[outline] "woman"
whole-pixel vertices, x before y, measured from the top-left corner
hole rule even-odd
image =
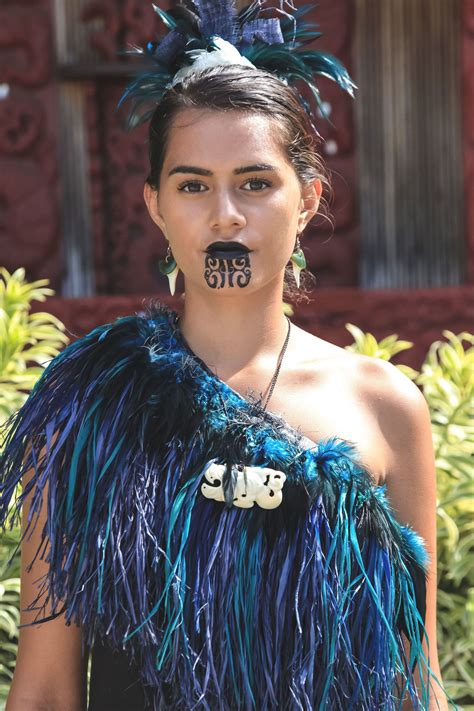
[[[6,711],[29,708],[84,709],[86,704],[85,673],[88,648],[92,650],[90,711],[114,709],[342,709],[449,708],[433,676],[440,680],[436,646],[436,575],[435,474],[428,407],[419,390],[392,364],[346,351],[293,325],[282,313],[283,292],[303,263],[298,237],[320,208],[325,175],[310,119],[291,88],[271,73],[239,63],[189,71],[163,93],[150,123],[150,174],[143,193],[149,213],[169,243],[164,267],[173,293],[179,264],[184,276],[185,296],[180,316],[161,304],[152,304],[145,315],[125,317],[95,329],[54,358],[9,430],[2,462],[2,500],[7,503],[23,475],[24,532],[31,508],[48,527],[42,540],[38,524],[31,539],[23,539],[22,607],[39,602],[26,566],[47,536],[49,547],[48,561],[35,561],[34,577],[44,574],[51,597],[41,609],[52,618],[21,630],[17,665]],[[22,611],[22,625],[35,619],[29,611]]]

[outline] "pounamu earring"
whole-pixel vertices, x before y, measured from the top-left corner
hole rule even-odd
[[[168,243],[167,253],[164,259],[159,259],[159,268],[160,272],[168,277],[169,282],[169,286],[171,295],[174,295],[175,291],[176,279],[179,272],[179,268],[172,254],[171,249]]]
[[[296,239],[295,247],[293,252],[291,256],[291,259],[294,277],[298,288],[300,287],[300,272],[305,269],[307,265],[305,256],[300,244],[299,234],[298,232]]]

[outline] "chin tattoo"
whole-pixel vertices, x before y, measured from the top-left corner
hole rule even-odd
[[[251,277],[250,257],[248,253],[238,257],[218,257],[207,254],[205,260],[205,264],[204,277],[208,286],[215,289],[219,289],[225,287],[233,287],[237,286],[243,288],[249,284]]]

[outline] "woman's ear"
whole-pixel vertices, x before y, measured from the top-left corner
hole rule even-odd
[[[309,184],[302,187],[301,206],[298,224],[298,231],[302,232],[306,226],[317,212],[319,207],[322,191],[322,181],[318,178]]]
[[[154,189],[146,182],[144,186],[144,200],[151,218],[166,236],[165,222],[159,210],[158,199],[158,191]]]

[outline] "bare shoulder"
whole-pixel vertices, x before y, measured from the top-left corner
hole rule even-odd
[[[300,353],[304,354],[303,359],[309,370],[316,373],[319,367],[331,368],[352,379],[354,384],[358,383],[360,387],[367,386],[367,393],[373,392],[375,395],[380,388],[380,393],[391,382],[396,389],[396,379],[407,380],[410,386],[411,382],[394,364],[377,358],[357,353],[318,337],[308,332],[298,328],[298,341],[297,346]]]
[[[310,394],[307,401],[306,413],[321,436],[337,433],[356,443],[371,471],[379,473],[379,482],[399,480],[401,467],[405,473],[412,471],[414,462],[407,461],[407,457],[417,455],[422,449],[426,452],[430,439],[430,417],[428,405],[421,390],[394,363],[350,351],[303,331],[300,335],[299,350],[301,355],[295,360],[299,386],[305,385]]]
[[[404,486],[408,477],[413,487],[415,472],[417,477],[434,478],[434,464],[431,417],[429,405],[420,388],[392,363],[369,357],[363,364],[360,371],[360,385],[367,399],[372,405],[377,414],[380,429],[387,444],[387,480],[393,487]]]
[[[398,415],[403,418],[408,416],[415,417],[428,411],[428,405],[420,388],[393,363],[378,358],[359,355],[359,367],[357,373],[360,385],[368,397],[372,400],[374,404],[379,403],[382,413],[384,408],[388,408],[393,415]]]
[[[357,384],[367,401],[376,411],[382,428],[387,438],[394,437],[394,432],[400,435],[407,435],[414,426],[424,426],[430,420],[428,404],[420,388],[393,363],[374,357],[359,355],[359,364],[356,370]]]
[[[408,414],[427,409],[427,403],[419,387],[394,364],[383,359],[354,352],[325,340],[298,328],[299,347],[309,371],[316,374],[320,367],[337,371],[338,375],[347,379],[345,385],[352,385],[373,405],[379,404],[381,408],[395,408],[401,415]]]
[[[294,348],[296,352],[302,356],[302,365],[306,364],[310,368],[315,370],[319,364],[325,366],[335,363],[340,366],[351,365],[356,366],[362,357],[359,355],[315,335],[298,327],[294,326],[295,333],[294,342]]]

